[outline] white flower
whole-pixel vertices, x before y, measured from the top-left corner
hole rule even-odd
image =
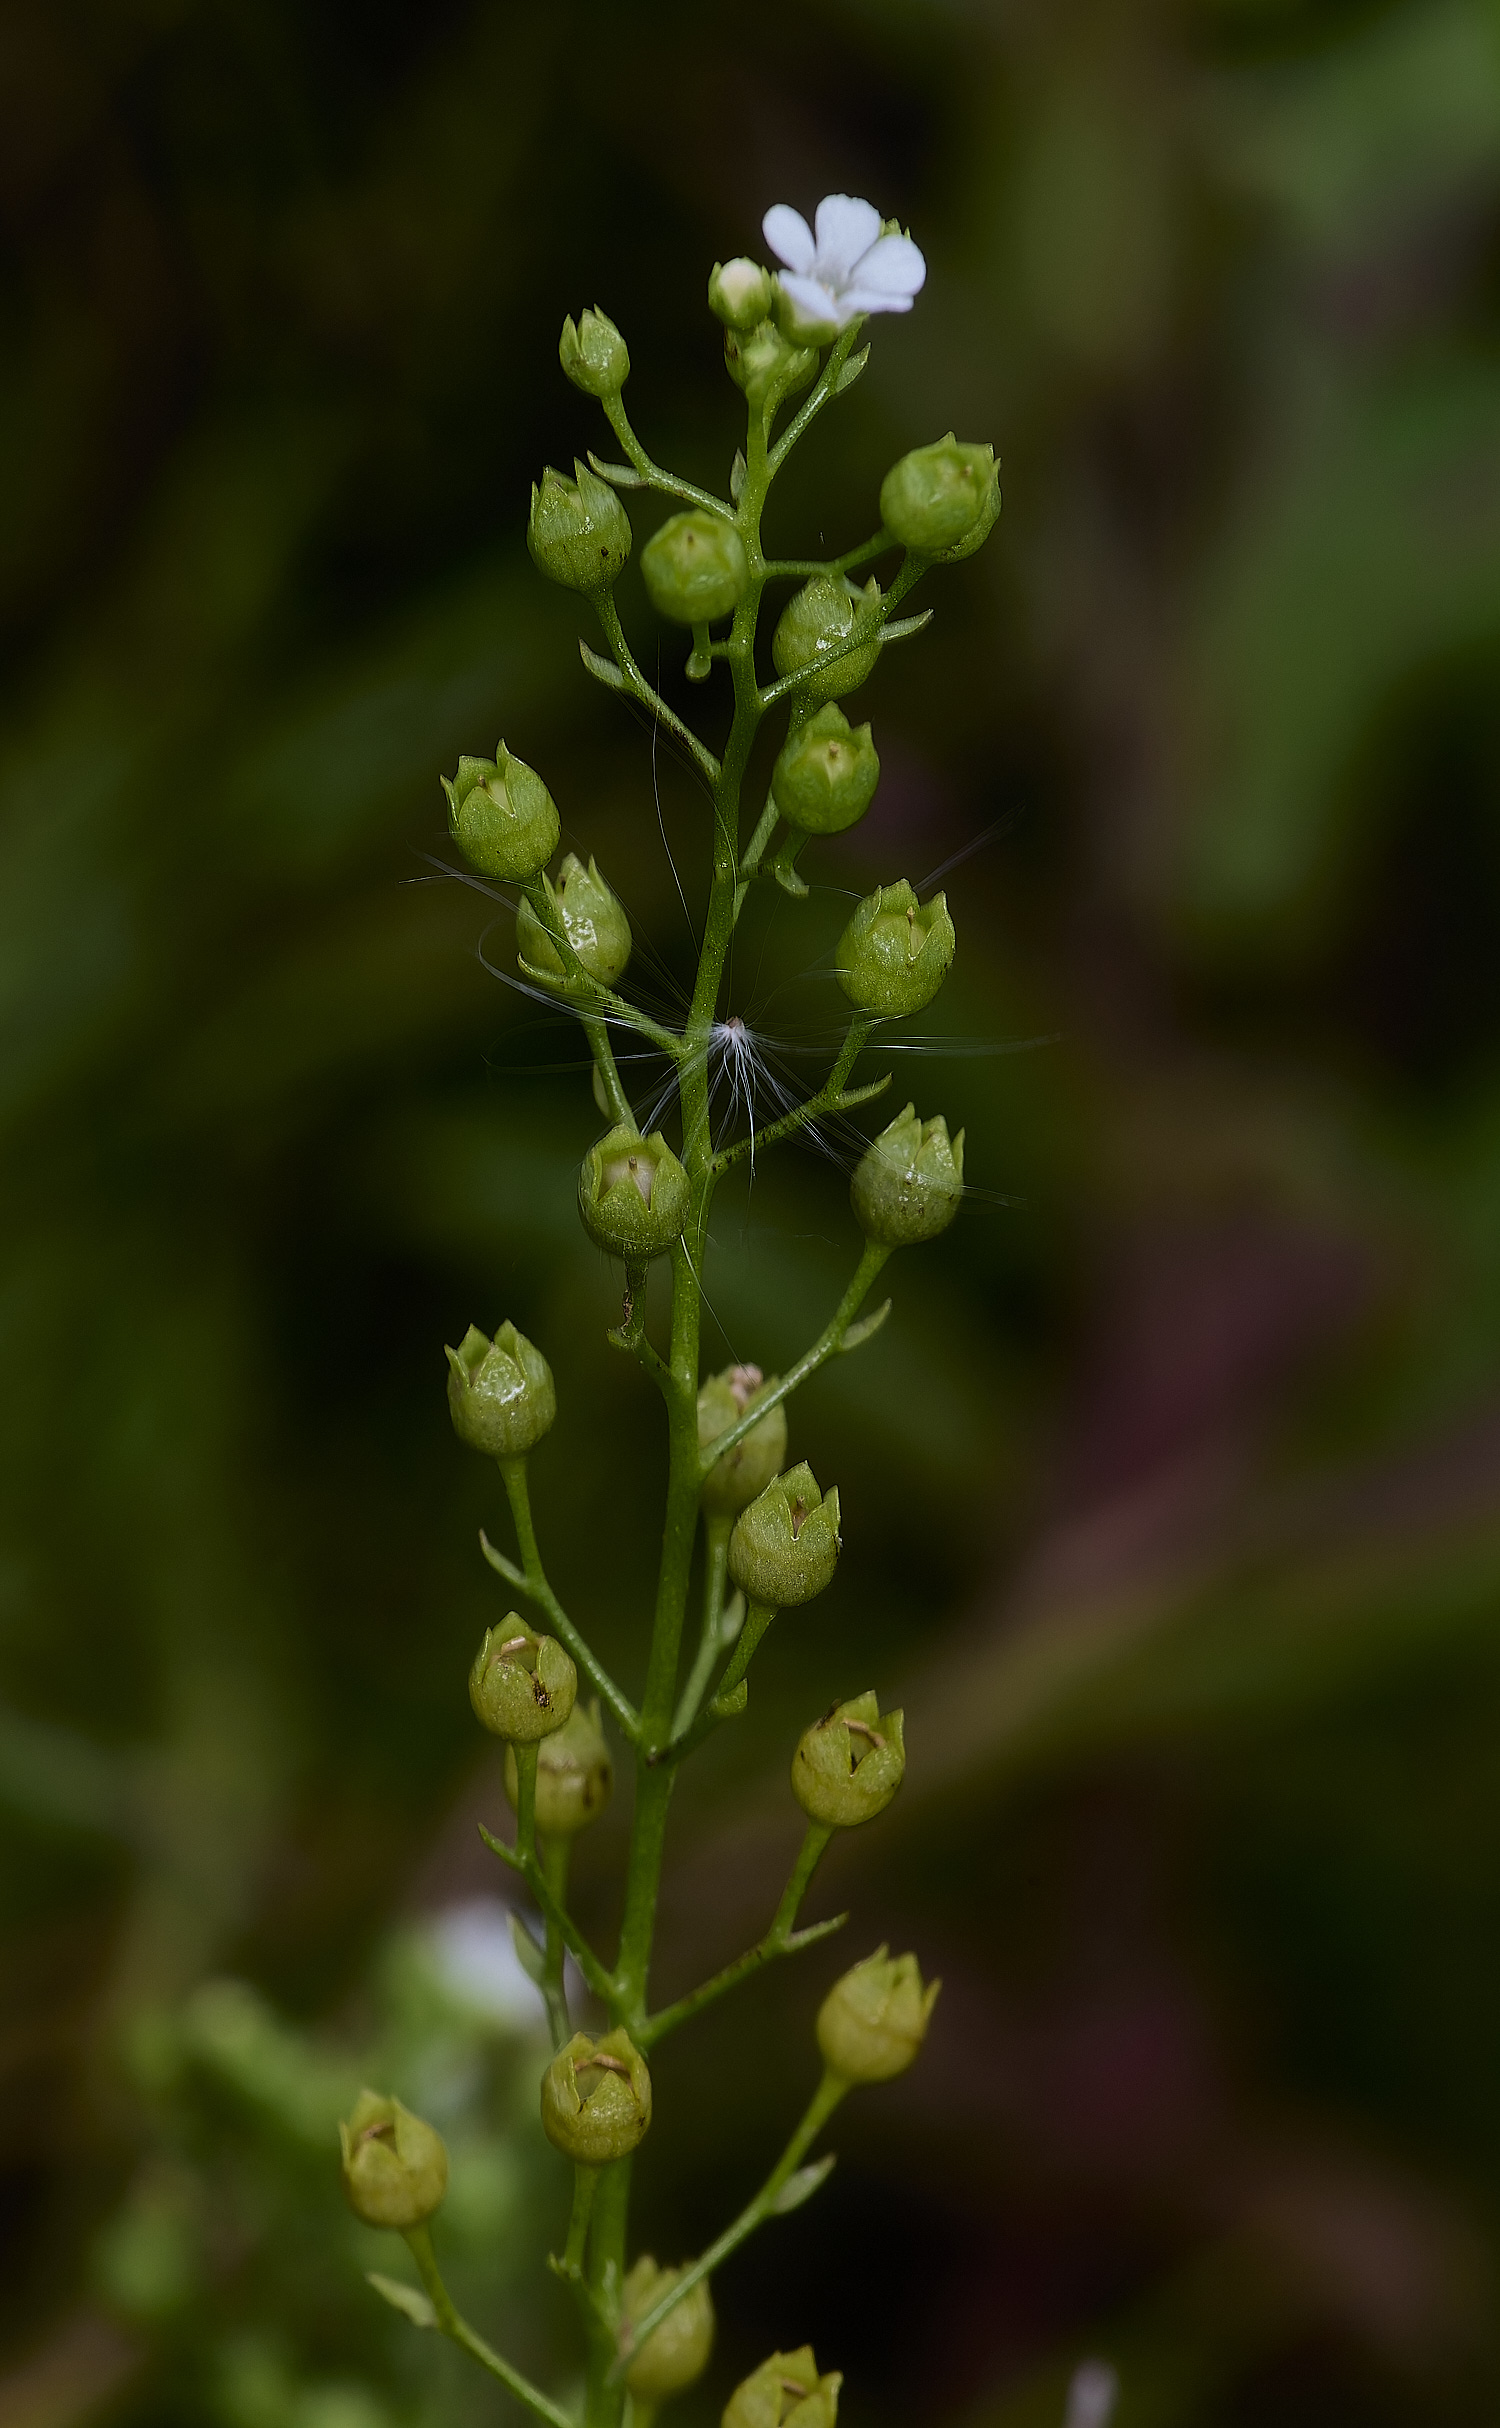
[[[786,267],[779,284],[792,309],[793,335],[838,332],[857,316],[877,312],[906,312],[926,279],[924,256],[909,236],[882,233],[881,217],[869,202],[842,194],[826,196],[816,208],[816,237],[799,212],[784,203],[772,207],[764,217],[763,230],[767,243]]]

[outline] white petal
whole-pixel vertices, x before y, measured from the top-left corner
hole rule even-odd
[[[856,262],[875,245],[881,230],[880,215],[869,202],[842,194],[826,196],[818,205],[816,215],[817,252],[816,269],[818,276],[836,285],[844,284]]]
[[[854,264],[850,281],[864,291],[909,299],[920,291],[925,281],[926,267],[922,253],[910,238],[900,234],[891,234],[880,239]]]
[[[845,322],[852,316],[886,312],[908,312],[912,307],[912,298],[851,286],[841,291],[841,305]]]
[[[805,342],[819,342],[840,330],[854,314],[845,299],[819,280],[786,272],[780,279],[781,294],[793,305],[790,334]]]
[[[782,262],[792,271],[805,275],[813,270],[816,249],[812,232],[804,218],[791,206],[779,204],[768,209],[763,220],[763,233],[768,244]]]

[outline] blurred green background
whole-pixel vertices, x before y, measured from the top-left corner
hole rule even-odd
[[[689,946],[665,841],[693,897],[702,805],[674,761],[582,674],[574,603],[532,573],[522,539],[529,480],[600,440],[556,367],[562,313],[596,300],[621,321],[647,442],[693,477],[721,484],[738,440],[703,281],[714,258],[758,247],[767,203],[866,193],[923,245],[930,283],[800,457],[771,536],[793,554],[870,528],[885,465],[954,424],[997,443],[1003,522],[859,698],[886,768],[863,826],[810,855],[811,901],[747,919],[733,999],[787,1072],[819,1071],[836,1008],[827,953],[854,890],[949,863],[960,960],[918,1040],[896,1036],[892,1101],[968,1131],[973,1201],[941,1249],[912,1254],[886,1331],[794,1406],[793,1441],[840,1481],[847,1548],[835,1590],[772,1638],[747,1718],[683,1787],[657,1981],[682,1988],[760,1930],[798,1835],[783,1767],[796,1729],[840,1692],[904,1698],[912,1767],[879,1827],[837,1847],[811,1912],[857,1911],[846,1937],[664,2048],[641,2234],[664,2260],[701,2246],[754,2183],[812,2074],[810,2022],[822,1986],[881,1936],[946,1978],[927,2061],[849,2105],[829,2189],[722,2278],[720,2350],[685,2428],[776,2342],[844,2369],[848,2418],[1051,2428],[1076,2361],[1119,2366],[1122,2428],[1487,2420],[1500,2364],[1500,25],[1492,0],[772,0],[756,12],[487,0],[13,0],[0,31],[0,2428],[413,2428],[514,2418],[505,2396],[382,2308],[359,2271],[397,2270],[342,2216],[332,2119],[371,2073],[443,2121],[456,2149],[446,2248],[475,2313],[538,2371],[565,2366],[567,2322],[541,2270],[559,2183],[533,2120],[538,2049],[496,1939],[498,1782],[463,1693],[494,1595],[475,1530],[504,1533],[493,1478],[453,1440],[443,1342],[512,1315],[559,1376],[558,1428],[534,1463],[539,1516],[563,1596],[635,1676],[661,1480],[647,1387],[604,1343],[612,1283],[577,1230],[575,1160],[597,1124],[575,1037],[492,974],[511,966],[509,915],[433,865],[448,858],[438,773],[503,734],[545,777],[657,957],[642,979],[663,1001]],[[725,1190],[709,1352],[783,1365],[825,1319],[854,1252],[838,1150]],[[624,1818],[618,1808],[579,1850],[581,1900],[606,1938]],[[632,573],[626,625],[652,669],[660,643]]]

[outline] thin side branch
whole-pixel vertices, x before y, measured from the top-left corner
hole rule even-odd
[[[638,1742],[639,1715],[567,1615],[547,1579],[540,1556],[531,1510],[525,1459],[503,1458],[498,1462],[505,1485],[524,1565],[520,1574],[481,1537],[487,1559],[546,1613],[558,1638],[608,1706],[631,1744]]]
[[[578,2428],[572,2416],[556,2405],[478,2335],[459,2314],[444,2284],[433,2253],[429,2229],[424,2225],[409,2230],[405,2236],[433,2308],[437,2329],[504,2385],[511,2394],[549,2428]]]
[[[594,606],[626,687],[658,723],[675,735],[687,748],[699,770],[711,786],[716,782],[720,772],[719,762],[687,724],[667,704],[644,677],[630,650],[612,595],[606,590],[594,594]]]
[[[723,500],[657,465],[636,436],[623,403],[623,398],[618,391],[602,400],[605,412],[636,476],[636,483],[696,505],[726,521],[734,521],[734,508]],[[604,478],[610,478],[613,469],[590,457],[596,471]]]
[[[536,1853],[509,1846],[481,1823],[478,1828],[484,1844],[529,1885],[546,1921],[556,1929],[577,1964],[590,1989],[609,2010],[612,2022],[622,2020],[621,2005],[615,1982],[554,1893]]]
[[[842,1928],[848,1918],[846,1913],[799,1931],[794,1928],[796,1915],[818,1862],[833,1832],[816,1824],[809,1827],[796,1866],[771,1924],[760,1941],[719,1973],[641,2025],[634,2035],[638,2046],[648,2051],[655,2043],[704,2010],[771,1961],[814,1944]]]
[[[701,1456],[704,1476],[711,1465],[740,1443],[776,1404],[780,1404],[839,1349],[867,1294],[892,1251],[874,1242],[867,1242],[851,1284],[828,1326],[813,1345],[775,1385],[763,1392],[747,1415],[718,1436]]]

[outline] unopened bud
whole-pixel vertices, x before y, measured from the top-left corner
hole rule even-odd
[[[596,307],[583,312],[576,327],[571,315],[565,319],[559,343],[559,356],[563,370],[571,382],[582,391],[600,399],[618,394],[629,375],[630,359],[624,339],[614,322]]]
[[[702,1502],[706,1512],[735,1515],[755,1499],[779,1471],[786,1452],[787,1423],[784,1403],[778,1402],[738,1445],[715,1464],[703,1485]],[[755,1407],[778,1378],[764,1380],[758,1367],[735,1365],[707,1379],[698,1393],[698,1439],[704,1449]]]
[[[487,1632],[469,1674],[470,1703],[482,1725],[494,1735],[518,1744],[534,1744],[564,1726],[574,1708],[577,1680],[573,1660],[553,1637],[533,1634],[513,1611]]]
[[[859,688],[872,672],[882,644],[878,625],[867,645],[851,649],[858,619],[879,607],[881,593],[873,576],[861,596],[852,595],[845,579],[817,573],[795,594],[782,613],[773,634],[772,655],[777,672],[784,677],[809,671],[801,693],[805,701],[831,701]]]
[[[776,1608],[798,1605],[814,1597],[831,1582],[840,1550],[838,1488],[822,1493],[805,1461],[775,1479],[741,1512],[730,1540],[729,1567],[732,1578],[750,1600]]]
[[[746,257],[737,257],[726,263],[714,265],[708,285],[708,300],[711,311],[730,330],[748,334],[771,313],[774,293],[772,275],[761,265]]]
[[[934,552],[936,560],[943,563],[957,562],[973,554],[989,536],[999,519],[1002,503],[998,462],[992,467],[988,484],[976,519],[961,539],[950,546]]]
[[[926,554],[937,554],[966,539],[979,519],[997,480],[993,447],[959,442],[950,431],[941,441],[908,453],[886,475],[879,497],[883,524],[905,547]]]
[[[711,2355],[715,2330],[715,2315],[708,2280],[704,2278],[680,2300],[626,2367],[625,2383],[638,2401],[657,2403],[687,2388],[699,2378]],[[623,2284],[624,2349],[630,2350],[629,2330],[674,2288],[684,2272],[680,2267],[660,2267],[651,2255],[641,2255],[627,2275]]]
[[[830,1828],[852,1827],[877,1816],[891,1803],[905,1770],[902,1711],[880,1714],[876,1694],[868,1692],[837,1706],[802,1734],[792,1763],[792,1785],[799,1804],[813,1821]]]
[[[572,852],[562,861],[557,880],[543,879],[543,890],[556,928],[564,935],[583,970],[600,984],[613,985],[629,963],[633,941],[628,917],[591,856],[587,869]],[[517,909],[516,932],[519,965],[527,975],[548,982],[570,979],[553,937],[529,900],[523,898]]]
[[[780,397],[788,396],[806,384],[816,370],[818,357],[815,349],[798,346],[781,333],[773,320],[765,318],[748,331],[727,328],[724,347],[726,367],[752,408],[763,407],[773,391]]]
[[[539,487],[533,484],[527,543],[535,563],[548,578],[568,588],[589,594],[614,584],[628,559],[633,537],[629,520],[614,490],[576,458],[574,482],[548,466]]]
[[[580,1171],[579,1204],[584,1227],[598,1246],[632,1264],[642,1263],[668,1250],[683,1230],[690,1208],[691,1188],[687,1173],[659,1130],[645,1138],[622,1126],[614,1129],[587,1151]]]
[[[935,1237],[951,1223],[962,1199],[964,1131],[951,1141],[942,1115],[922,1122],[910,1104],[873,1140],[854,1171],[850,1194],[855,1216],[869,1240],[893,1248],[919,1244]]]
[[[488,876],[511,883],[532,877],[543,868],[556,848],[560,831],[558,812],[548,789],[536,772],[508,751],[502,739],[494,761],[465,756],[460,758],[455,779],[441,779],[449,804],[450,833],[472,866]]]
[[[855,1006],[890,1018],[923,1010],[937,993],[952,963],[957,940],[943,893],[921,906],[909,882],[879,888],[858,905],[835,949],[836,970],[845,994]]]
[[[836,1983],[825,1999],[817,2020],[817,2036],[824,2061],[831,2073],[850,2085],[873,2084],[894,2078],[909,2068],[920,2050],[942,1983],[924,1985],[914,1954],[890,1960],[885,1945],[853,1968]]]
[[[508,1320],[491,1340],[471,1324],[458,1349],[446,1348],[449,1365],[448,1396],[454,1429],[466,1444],[493,1458],[523,1455],[551,1428],[557,1410],[552,1372],[541,1352]]]
[[[596,1698],[586,1707],[576,1702],[565,1725],[543,1738],[538,1747],[535,1792],[535,1827],[545,1837],[570,1837],[602,1814],[609,1800],[613,1781],[612,1763],[601,1725],[600,1705]],[[506,1793],[513,1809],[519,1809],[518,1768],[513,1744],[507,1745],[504,1767]]]
[[[448,2182],[448,2155],[442,2139],[434,2129],[395,2100],[366,2089],[360,2093],[350,2117],[339,2126],[344,2190],[352,2210],[367,2225],[407,2232],[430,2218],[442,2203]]]
[[[811,2346],[790,2354],[775,2353],[735,2389],[722,2416],[722,2428],[835,2428],[842,2373],[819,2374]]]
[[[831,701],[790,734],[776,762],[771,787],[779,810],[790,824],[808,833],[833,834],[852,826],[868,810],[881,772],[868,723],[852,729],[842,711]]]
[[[544,2131],[557,2149],[576,2164],[600,2166],[630,2154],[642,2140],[651,2122],[652,2094],[649,2070],[623,2028],[616,2028],[597,2041],[579,2032],[553,2060],[541,2079],[541,2114]]]
[[[642,551],[641,570],[651,602],[659,614],[672,621],[688,625],[712,623],[732,614],[749,587],[750,571],[743,543],[734,525],[702,508],[674,515],[655,532]]]

